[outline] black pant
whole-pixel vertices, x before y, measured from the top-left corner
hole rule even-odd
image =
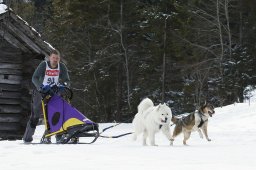
[[[31,142],[33,140],[32,136],[33,136],[37,125],[39,121],[40,116],[42,113],[41,95],[38,90],[34,89],[32,94],[31,111],[31,115],[27,124],[26,130],[24,134],[23,139],[26,142]]]

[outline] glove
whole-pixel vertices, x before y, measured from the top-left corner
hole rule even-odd
[[[49,85],[41,85],[40,90],[42,93],[47,93],[51,90],[51,86]]]
[[[59,85],[58,88],[59,88],[59,92],[63,92],[64,91],[66,86],[62,85]]]

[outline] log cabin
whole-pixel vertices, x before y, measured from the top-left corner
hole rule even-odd
[[[43,40],[40,34],[24,20],[16,14],[4,4],[0,4],[0,140],[10,140],[21,139],[25,129],[27,121],[31,111],[31,90],[33,85],[31,81],[32,74],[37,66],[49,53],[53,48],[50,44]]]

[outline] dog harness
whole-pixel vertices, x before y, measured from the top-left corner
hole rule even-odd
[[[45,75],[44,78],[43,85],[52,84],[58,84],[59,80],[60,69],[59,62],[58,65],[57,69],[51,69],[48,64],[47,61],[45,61],[46,65]]]
[[[200,117],[201,118],[200,123],[198,126],[198,128],[202,127],[203,124],[207,121],[209,120],[207,119],[204,121],[202,117],[203,114],[200,112],[198,112]]]

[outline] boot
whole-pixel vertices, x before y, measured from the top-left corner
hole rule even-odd
[[[55,136],[56,140],[56,143],[61,143],[62,135],[59,135],[59,134]]]
[[[36,127],[31,127],[31,126],[30,122],[28,122],[25,133],[24,132],[23,139],[24,144],[25,143],[29,143],[33,141],[33,137],[32,137],[34,134]]]
[[[52,142],[51,143],[51,138],[49,137],[45,137],[47,138],[42,138],[40,142],[40,143],[47,144],[51,144]]]
[[[75,137],[71,138],[69,143],[71,143],[75,144],[79,143],[79,138],[78,137]]]
[[[49,135],[49,131],[47,130],[46,129],[40,141],[40,143],[47,144],[51,144],[52,142],[51,141],[51,137],[45,137],[48,133]]]
[[[58,138],[56,135],[56,143],[60,144],[64,144],[68,142],[69,136],[68,134],[61,134],[63,135],[58,135]]]

